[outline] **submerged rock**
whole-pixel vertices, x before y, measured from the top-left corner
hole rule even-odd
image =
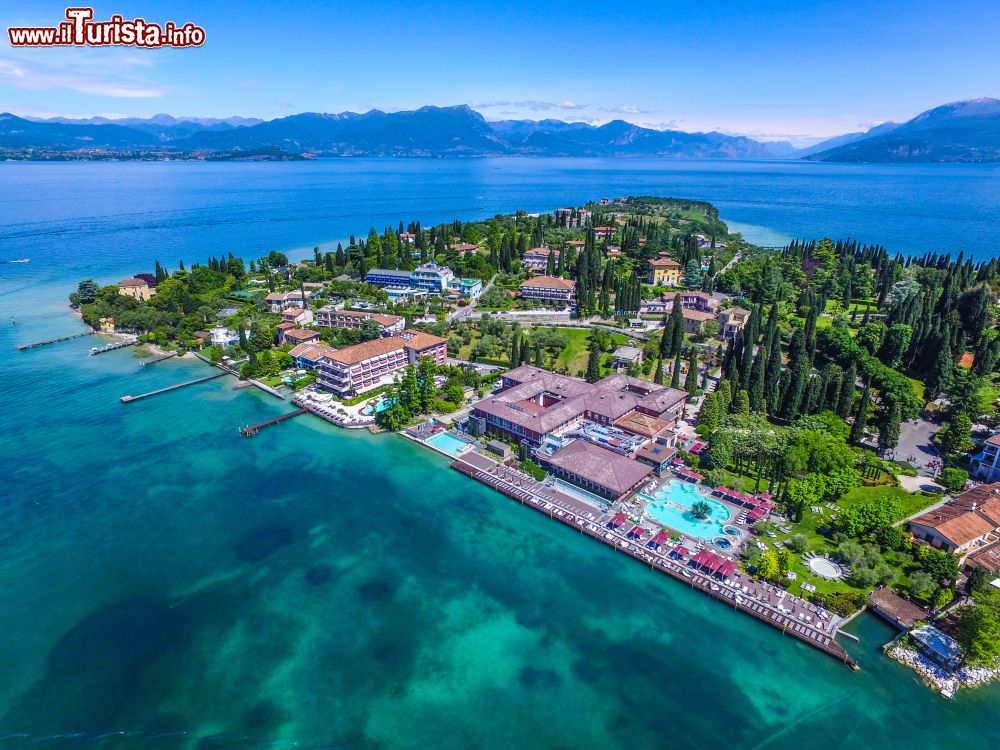
[[[271,527],[251,532],[241,537],[237,543],[236,550],[238,558],[245,562],[255,563],[263,560],[270,556],[282,547],[292,544],[294,540],[294,534],[291,528],[285,527]]]
[[[306,582],[312,586],[321,586],[330,582],[333,577],[332,569],[326,565],[319,565],[308,569],[304,575]]]

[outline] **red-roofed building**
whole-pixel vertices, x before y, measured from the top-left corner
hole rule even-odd
[[[569,304],[575,297],[575,282],[561,277],[538,276],[527,280],[520,285],[520,294],[523,299],[553,304]]]

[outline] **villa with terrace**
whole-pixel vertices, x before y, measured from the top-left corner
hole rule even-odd
[[[544,247],[537,247],[529,249],[525,252],[522,258],[522,266],[533,273],[539,274],[543,274],[547,271],[548,260],[550,255],[554,255],[554,259],[557,263],[560,253],[558,250]]]
[[[976,479],[993,482],[1000,480],[1000,435],[993,435],[985,441],[981,451],[971,458],[972,476]]]
[[[266,297],[266,301],[269,311],[273,313],[279,313],[287,309],[295,307],[304,308],[308,299],[313,295],[310,291],[305,291],[303,296],[303,292],[296,290],[288,292],[275,292],[269,293]]]

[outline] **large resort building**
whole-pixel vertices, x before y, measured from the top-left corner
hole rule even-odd
[[[391,382],[393,374],[408,365],[415,364],[421,357],[428,357],[437,365],[445,364],[447,360],[447,343],[446,339],[416,330],[405,330],[398,335],[373,340],[332,352],[321,358],[318,364],[319,373],[318,386],[342,397],[359,394]]]
[[[413,297],[423,294],[443,295],[448,294],[456,294],[473,298],[478,297],[482,290],[482,281],[475,278],[458,278],[449,267],[430,262],[421,265],[411,271],[392,269],[372,269],[366,273],[365,282],[385,289],[391,297]]]
[[[340,309],[333,305],[328,305],[319,309],[316,314],[316,326],[340,329],[361,329],[368,320],[374,322],[378,327],[382,336],[389,336],[404,331],[405,319],[400,316],[379,313],[372,311],[356,311]]]
[[[520,294],[522,299],[549,304],[568,304],[573,301],[575,294],[575,282],[561,277],[543,276],[538,276],[527,280],[520,285]]]
[[[615,500],[631,493],[650,473],[658,472],[675,454],[673,428],[682,415],[687,393],[619,374],[609,376],[594,384],[525,365],[504,374],[500,391],[476,404],[470,417],[481,434],[495,435],[517,443],[525,443],[535,450],[539,462],[555,474],[602,497]],[[659,451],[645,451],[647,460],[643,460],[644,449],[658,445]]]

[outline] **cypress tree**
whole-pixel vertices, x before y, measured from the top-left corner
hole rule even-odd
[[[657,360],[656,366],[654,371],[653,382],[658,385],[664,385],[664,376],[662,364],[662,357]]]
[[[838,402],[835,410],[840,417],[846,420],[850,412],[857,381],[857,368],[856,363],[852,361],[849,366],[842,380],[840,390]]]
[[[585,378],[587,382],[592,383],[596,382],[601,379],[600,366],[601,353],[598,347],[592,344],[589,352]]]
[[[879,428],[878,448],[883,451],[894,448],[898,443],[900,435],[901,412],[899,404],[894,401],[889,404]]]
[[[698,364],[696,351],[693,347],[690,352],[688,363],[688,369],[684,384],[684,390],[692,395],[698,388],[697,381]]]
[[[672,340],[672,328],[667,319],[665,318],[659,346],[659,353],[661,359],[671,354],[670,348]]]
[[[680,382],[681,364],[682,360],[681,351],[678,349],[676,354],[672,372],[671,387],[675,389],[680,389]]]
[[[939,393],[947,389],[951,381],[954,367],[950,339],[944,336],[936,359],[925,380],[925,399],[930,402],[937,398]]]
[[[699,426],[704,426],[709,430],[714,430],[718,425],[720,414],[718,397],[716,393],[710,393],[705,398],[699,411],[698,418]]]
[[[854,443],[859,443],[863,437],[868,418],[868,412],[870,405],[870,386],[867,381],[862,391],[860,400],[855,412],[854,423],[852,426],[849,437],[849,442]]]
[[[668,354],[672,355],[679,352],[683,345],[684,337],[684,321],[682,303],[680,298],[680,294],[676,294],[674,299],[673,306],[671,313],[671,339],[670,350]]]

